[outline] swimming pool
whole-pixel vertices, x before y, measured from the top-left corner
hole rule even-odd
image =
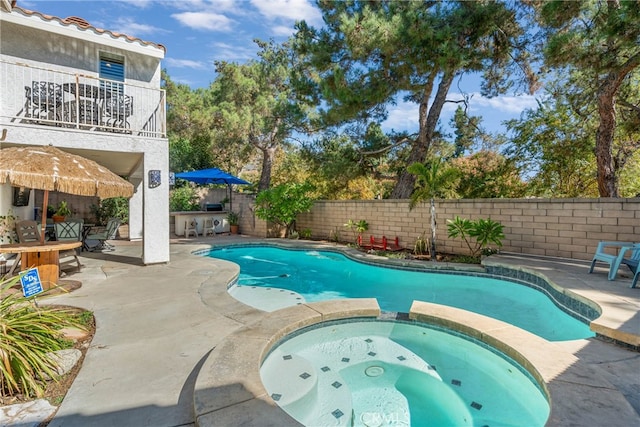
[[[408,312],[412,302],[418,300],[451,306],[475,312],[507,322],[551,341],[561,341],[586,338],[594,336],[588,325],[571,316],[559,308],[544,294],[530,287],[504,280],[500,280],[479,275],[421,272],[377,266],[357,262],[337,252],[309,250],[293,250],[264,245],[260,246],[232,246],[209,251],[207,256],[231,261],[240,265],[240,275],[237,285],[285,289],[300,294],[306,302],[311,302],[341,298],[376,298],[382,310],[393,312]]]
[[[510,425],[543,426],[547,420],[550,409],[547,399],[535,380],[519,365],[501,353],[465,336],[422,324],[391,321],[358,320],[321,323],[298,331],[273,347],[260,368],[260,375],[267,392],[280,407],[304,425],[378,426],[382,425],[407,426],[505,426]]]

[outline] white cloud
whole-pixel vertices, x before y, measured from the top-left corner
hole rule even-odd
[[[525,95],[511,96],[503,95],[491,98],[484,97],[478,92],[469,94],[471,97],[469,103],[470,111],[477,113],[481,113],[488,109],[505,113],[512,115],[518,115],[525,110],[531,108],[536,108],[537,104],[536,97],[531,95]],[[452,94],[450,99],[462,99],[461,94]]]
[[[267,18],[272,20],[283,19],[294,21],[304,20],[313,25],[320,25],[322,21],[321,15],[318,9],[311,4],[308,0],[251,0],[252,5],[257,8],[259,12]]]
[[[205,10],[218,12],[225,11],[236,11],[240,8],[243,1],[235,0],[182,0],[180,1],[172,1],[170,6],[175,9],[192,11],[195,10]]]
[[[415,132],[418,128],[418,104],[411,102],[400,101],[395,105],[390,105],[388,108],[388,117],[382,124],[382,129],[385,131],[389,131],[393,130],[398,131],[402,131]]]
[[[117,32],[131,36],[139,37],[143,35],[156,35],[159,33],[170,33],[170,31],[160,28],[149,25],[136,22],[130,18],[119,18],[115,23],[109,26],[109,28],[116,32]]]
[[[145,9],[150,7],[154,5],[154,0],[137,0],[132,2],[126,1],[127,5],[130,6],[136,7],[141,9]]]
[[[234,15],[240,18],[244,18],[252,14],[257,14],[257,11],[250,7],[248,0],[183,0],[179,1],[172,1],[171,6],[174,11],[182,11],[196,13],[209,13],[223,16]]]
[[[295,30],[293,26],[292,26],[278,25],[280,26],[275,26],[271,27],[271,31],[274,36],[279,37],[287,37],[293,35],[293,34]]]
[[[178,68],[204,69],[208,68],[203,62],[185,59],[178,59],[169,57],[164,60],[167,65]]]
[[[500,121],[518,117],[524,110],[537,107],[536,97],[530,95],[510,96],[500,96],[492,98],[482,97],[479,92],[469,93],[469,114],[483,116],[483,126],[488,127],[491,132],[503,127]],[[388,106],[388,118],[382,124],[383,130],[388,131],[392,130],[414,132],[418,130],[418,104],[410,102],[398,101],[397,105]],[[445,128],[449,128],[449,122],[459,104],[449,102],[444,104],[440,118],[441,125]],[[460,93],[453,92],[446,96],[448,100],[454,101],[464,99]]]
[[[206,12],[181,12],[183,13],[172,14],[171,17],[177,20],[182,24],[193,29],[202,30],[226,32],[230,31],[235,21],[221,14]]]
[[[243,63],[251,59],[255,59],[256,57],[257,46],[253,44],[249,47],[218,42],[212,44],[213,56],[213,61],[217,61],[219,60],[233,62]]]
[[[202,82],[198,81],[194,81],[193,79],[187,77],[179,76],[181,75],[177,75],[175,76],[171,76],[171,79],[176,83],[183,84],[192,87],[196,87],[201,86]]]

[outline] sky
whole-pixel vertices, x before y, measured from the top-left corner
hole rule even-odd
[[[323,24],[321,15],[313,0],[64,0],[18,0],[18,6],[62,18],[77,15],[96,27],[106,29],[164,45],[167,50],[162,66],[166,70],[173,81],[186,84],[193,88],[206,87],[215,79],[214,61],[222,60],[240,63],[256,58],[257,47],[253,39],[283,41],[293,34],[295,21],[304,20],[312,26],[319,27]],[[471,96],[468,113],[483,116],[482,127],[491,132],[505,131],[502,121],[519,117],[525,108],[536,108],[535,96],[510,94],[489,99],[481,96],[479,90],[479,78],[475,76],[465,76],[455,82],[447,99],[456,100],[462,99],[461,90]],[[382,126],[385,131],[406,131],[413,132],[417,130],[418,108],[416,104],[401,101],[388,108],[389,116]],[[446,103],[441,118],[441,123],[446,130],[457,104]]]

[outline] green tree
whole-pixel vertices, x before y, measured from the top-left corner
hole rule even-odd
[[[458,172],[459,179],[456,191],[460,198],[512,198],[521,197],[525,194],[526,186],[522,181],[514,162],[494,151],[482,150],[467,156],[452,159],[451,164]]]
[[[524,40],[527,34],[521,26],[515,10],[504,2],[399,2],[381,2],[359,1],[338,2],[321,0],[319,4],[326,26],[322,29],[314,29],[303,22],[299,23],[295,47],[304,56],[310,69],[305,88],[314,88],[323,98],[322,118],[325,124],[336,125],[357,121],[365,123],[382,121],[386,116],[386,106],[402,96],[419,105],[418,123],[419,129],[417,136],[407,139],[410,145],[404,164],[422,163],[429,157],[439,118],[451,85],[456,77],[468,72],[482,72],[484,76],[483,93],[489,95],[501,93],[509,88],[508,77],[513,70],[523,71],[532,83],[535,77],[528,67]],[[390,198],[408,198],[413,191],[415,178],[405,167],[398,170],[399,176]],[[388,147],[393,147],[406,139],[401,139]],[[521,67],[513,67],[517,62]]]
[[[528,182],[528,194],[543,197],[597,197],[598,193],[595,172],[594,138],[596,125],[587,111],[582,112],[573,110],[572,101],[563,96],[562,92],[555,92],[556,98],[550,97],[544,101],[540,101],[537,108],[525,111],[520,119],[508,121],[507,126],[512,133],[511,145],[505,154],[518,164]]]
[[[446,164],[443,160],[438,158],[426,163],[413,163],[406,170],[416,176],[415,188],[410,198],[409,208],[413,209],[418,203],[428,201],[430,202],[431,253],[432,259],[435,259],[436,247],[435,248],[436,226],[436,213],[434,199],[439,197],[442,198],[450,198],[457,197],[457,193],[455,189],[458,183],[459,179],[458,171]]]
[[[370,125],[362,139],[348,132],[343,132],[338,135],[331,133],[326,133],[318,139],[302,144],[302,155],[314,176],[319,198],[330,199],[371,199],[385,192],[385,182],[391,180],[391,174],[388,162],[388,150],[376,151],[380,146],[389,143],[378,125]]]
[[[214,111],[214,126],[217,132],[217,138],[225,141],[228,146],[247,152],[258,150],[261,154],[261,173],[258,189],[265,190],[270,187],[272,170],[277,150],[283,147],[296,131],[303,131],[307,116],[307,103],[300,99],[294,89],[292,82],[296,77],[296,57],[292,53],[287,44],[278,45],[274,43],[255,40],[261,49],[259,53],[259,59],[240,64],[223,61],[216,62],[216,71],[218,75],[211,87],[211,100]]]
[[[437,158],[425,163],[414,163],[406,169],[416,177],[416,186],[410,198],[410,208],[413,209],[418,203],[437,198],[457,198],[458,196],[456,189],[460,179],[459,172],[441,159]]]
[[[300,213],[309,211],[313,205],[314,200],[310,195],[313,189],[312,185],[308,183],[290,183],[288,184],[282,184],[263,191],[257,195],[255,203],[255,213],[258,218],[277,224],[285,228],[287,237],[295,230],[295,220]]]
[[[559,68],[562,73],[571,68],[580,70],[584,77],[580,86],[597,106],[598,124],[595,136],[595,148],[598,188],[600,197],[619,197],[618,166],[613,151],[618,121],[623,109],[636,116],[640,113],[638,91],[630,91],[624,88],[637,83],[640,70],[640,9],[637,1],[611,0],[593,0],[574,2],[548,0],[531,2],[536,8],[539,23],[545,32],[544,56],[547,66]]]
[[[163,71],[163,80],[167,98],[167,132],[169,140],[169,165],[171,170],[176,172],[200,169],[210,167],[213,163],[211,133],[211,119],[204,102],[205,98],[200,91],[194,91],[187,85],[175,83],[165,71]]]

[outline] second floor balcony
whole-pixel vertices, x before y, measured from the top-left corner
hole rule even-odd
[[[152,138],[166,138],[165,94],[164,90],[88,76],[78,73],[68,73],[16,63],[0,61],[0,114],[4,119],[14,123],[43,126],[53,126],[99,132],[140,136]]]

